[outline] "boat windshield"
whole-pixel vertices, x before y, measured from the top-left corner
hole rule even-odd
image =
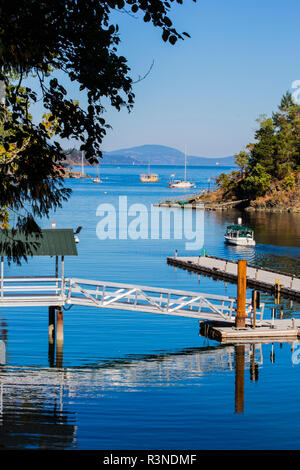
[[[230,237],[239,238],[253,238],[253,230],[246,228],[234,228],[228,227],[227,230],[226,235]]]

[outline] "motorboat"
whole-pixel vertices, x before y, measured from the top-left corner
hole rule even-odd
[[[256,243],[254,239],[254,233],[253,229],[250,228],[240,224],[236,224],[238,225],[231,225],[227,226],[226,232],[225,235],[225,242],[229,244],[235,245],[246,246],[255,246]]]

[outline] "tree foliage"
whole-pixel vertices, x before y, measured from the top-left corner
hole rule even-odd
[[[50,211],[61,205],[70,194],[57,171],[57,167],[65,155],[57,138],[67,139],[77,140],[88,161],[93,164],[102,155],[101,144],[109,126],[103,117],[104,109],[103,99],[118,111],[124,108],[130,111],[134,103],[133,82],[126,58],[117,52],[120,41],[119,26],[112,21],[112,16],[116,11],[129,12],[142,17],[144,22],[150,22],[161,31],[163,41],[175,44],[177,40],[189,36],[187,32],[180,33],[175,29],[169,16],[171,4],[165,0],[54,0],[47,2],[36,0],[0,0],[0,81],[5,83],[6,101],[5,106],[0,105],[0,135],[1,139],[0,156],[0,207],[18,213],[16,227],[28,231],[37,230],[36,217],[49,215]],[[83,105],[72,100],[63,84],[65,75],[69,81],[75,82],[84,96],[87,104]],[[47,117],[45,121],[35,122],[30,114],[30,107],[38,101],[42,102]],[[49,133],[50,122],[56,137]],[[175,0],[180,5],[183,0]],[[36,85],[29,86],[34,81]]]
[[[230,188],[230,193],[238,197],[247,198],[251,200],[266,194],[270,187],[271,182],[277,182],[282,189],[288,191],[293,189],[295,185],[295,172],[299,171],[300,157],[300,105],[294,102],[290,93],[288,91],[283,97],[276,113],[269,117],[264,116],[258,119],[259,126],[254,135],[255,139],[254,143],[248,144],[247,151],[242,151],[235,156],[235,160],[240,169],[240,177],[237,178],[236,171],[231,173],[227,178],[220,182],[219,187],[223,189],[224,193],[228,193],[228,188]]]

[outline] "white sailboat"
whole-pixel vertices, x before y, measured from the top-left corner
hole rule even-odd
[[[186,147],[185,150],[185,175],[184,180],[178,180],[172,181],[169,183],[169,187],[173,188],[177,188],[182,189],[191,188],[195,186],[195,185],[193,182],[187,181],[187,158]]]
[[[81,154],[81,176],[79,177],[84,178],[85,178],[84,165],[84,151],[82,151]]]
[[[100,174],[99,176],[100,170],[99,171],[100,165],[100,164],[98,161],[97,170],[97,174],[96,178],[93,179],[93,182],[96,183],[102,183],[102,180],[100,178]]]

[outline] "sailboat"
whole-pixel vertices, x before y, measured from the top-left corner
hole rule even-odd
[[[185,175],[184,180],[178,180],[172,181],[169,183],[169,187],[174,188],[181,188],[179,189],[191,188],[195,186],[195,184],[189,181],[187,181],[187,158],[186,147],[185,150]]]
[[[102,183],[102,182],[99,175],[99,167],[100,165],[98,161],[97,170],[97,174],[96,178],[93,179],[93,182],[96,183]]]
[[[157,182],[159,177],[158,176],[157,174],[151,173],[150,166],[150,162],[148,162],[148,173],[146,174],[141,174],[140,177],[140,181],[143,182]]]
[[[84,165],[84,151],[82,151],[81,154],[81,173],[80,178],[85,178]]]

